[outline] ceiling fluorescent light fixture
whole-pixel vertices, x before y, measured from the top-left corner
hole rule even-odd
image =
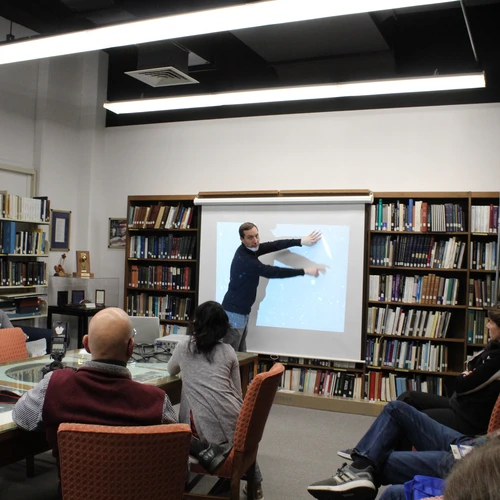
[[[486,87],[483,73],[472,74],[388,80],[296,87],[259,90],[165,98],[145,99],[104,103],[105,108],[117,114],[179,110],[197,108],[293,101],[325,99],[360,96],[397,94],[469,89]]]
[[[139,21],[87,30],[66,34],[11,42],[0,44],[0,64],[4,64],[124,46],[180,38],[188,36],[236,30],[255,27],[287,23],[384,10],[447,3],[453,3],[448,0],[292,0],[269,0],[260,2]]]

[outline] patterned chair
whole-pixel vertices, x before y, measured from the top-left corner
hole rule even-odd
[[[0,329],[0,362],[4,362],[15,361],[28,358],[28,353],[26,345],[26,336],[21,328],[16,327],[14,328],[10,328]]]
[[[186,479],[191,435],[190,426],[183,424],[125,427],[62,423],[58,430],[58,440],[62,494],[64,500],[86,500],[90,499],[125,500],[136,500],[140,498],[150,500],[182,500]]]
[[[194,494],[189,491],[198,483],[200,478],[210,474],[199,465],[194,463],[191,467],[191,471],[201,475],[191,481],[184,496],[185,500],[220,498],[212,495],[219,489],[220,483],[224,480],[230,479],[230,486],[229,499],[234,500],[240,500],[240,481],[246,473],[248,480],[248,500],[253,500],[255,463],[260,442],[262,438],[266,422],[271,409],[284,368],[283,364],[277,363],[268,372],[257,375],[249,386],[240,412],[235,431],[233,447],[230,454],[222,466],[214,475],[219,477],[219,481],[207,495]]]

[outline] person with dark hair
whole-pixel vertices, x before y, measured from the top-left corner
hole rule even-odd
[[[245,222],[239,228],[239,233],[241,244],[236,251],[231,264],[230,273],[230,280],[227,291],[221,303],[228,316],[231,327],[223,341],[233,346],[236,351],[246,352],[246,340],[249,315],[256,298],[260,277],[271,279],[280,278],[288,278],[307,275],[318,277],[322,266],[313,266],[300,269],[267,265],[259,261],[259,256],[297,246],[314,246],[321,238],[320,231],[314,231],[307,236],[295,239],[285,239],[268,242],[260,243],[259,231],[256,225],[250,222]]]
[[[168,364],[168,372],[173,375],[181,372],[182,386],[179,421],[191,425],[193,435],[199,437],[201,448],[204,442],[219,445],[221,464],[231,449],[237,421],[243,401],[238,359],[234,349],[222,341],[230,327],[227,314],[218,302],[208,301],[201,304],[195,309],[193,323],[188,330],[189,335],[185,341],[179,341]],[[262,498],[262,477],[257,466],[255,475],[256,491],[256,498]],[[195,442],[190,449],[196,457]]]
[[[435,420],[464,434],[473,435],[486,433],[491,413],[497,399],[500,394],[500,303],[488,310],[488,327],[490,340],[482,350],[466,362],[466,370],[456,378],[455,391],[450,398],[417,391],[409,391],[402,393],[398,399],[422,411]]]

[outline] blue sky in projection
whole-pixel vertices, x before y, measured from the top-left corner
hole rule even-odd
[[[253,312],[257,311],[256,325],[260,326],[340,332],[344,332],[349,245],[349,227],[334,225],[279,224],[267,230],[262,223],[259,228],[261,242],[278,239],[299,238],[317,230],[322,232],[322,238],[314,247],[292,247],[284,251],[261,256],[260,260],[265,264],[283,267],[299,268],[324,266],[325,270],[317,279],[311,276],[301,276],[293,278],[268,280],[261,277]],[[221,302],[227,289],[230,271],[230,266],[234,253],[240,242],[238,234],[239,222],[218,222],[217,227],[217,247],[216,300]]]

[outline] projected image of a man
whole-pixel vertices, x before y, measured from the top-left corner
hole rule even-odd
[[[259,232],[257,226],[249,221],[239,226],[239,232],[241,244],[236,251],[231,264],[229,285],[223,300],[222,305],[228,316],[231,328],[222,341],[233,346],[236,351],[246,352],[246,342],[249,314],[255,301],[260,277],[271,279],[280,278],[288,278],[307,275],[318,277],[320,271],[325,270],[318,266],[299,268],[288,268],[266,265],[259,260],[259,256],[297,246],[314,246],[321,238],[320,231],[314,231],[307,236],[295,239],[285,239],[268,242],[260,243]]]

